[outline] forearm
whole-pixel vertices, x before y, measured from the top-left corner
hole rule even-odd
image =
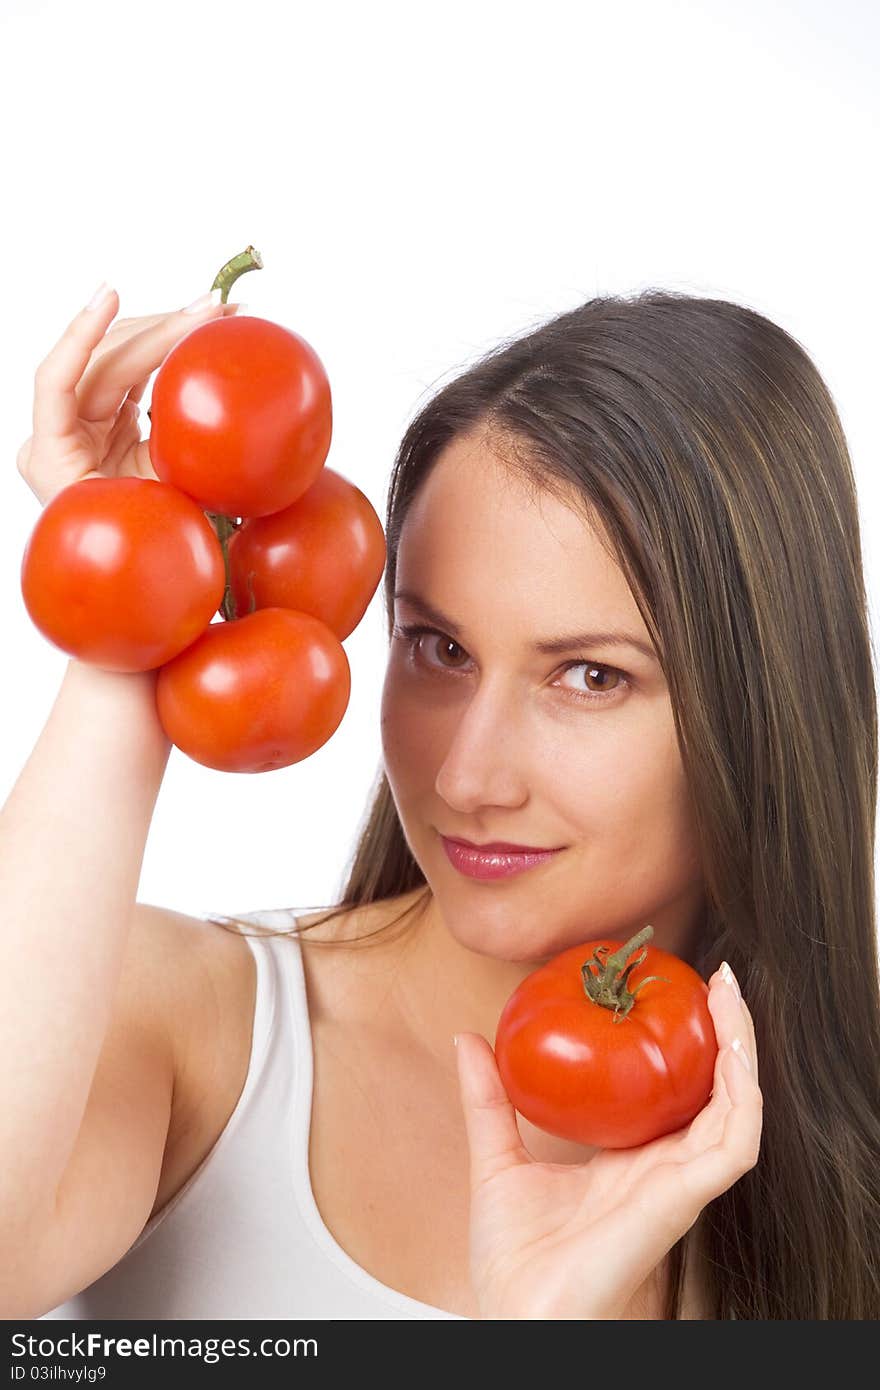
[[[170,749],[155,710],[155,672],[118,675],[71,660],[44,729],[0,813],[0,1195],[2,1219],[18,1222],[53,1198],[77,1136],[110,1017],[135,901],[147,835]]]

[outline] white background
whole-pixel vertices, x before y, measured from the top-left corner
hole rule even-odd
[[[613,3],[416,3],[155,3],[132,5],[5,0],[0,21],[4,275],[0,496],[3,520],[0,579],[5,605],[0,800],[8,795],[46,721],[67,661],[31,624],[20,597],[20,557],[40,507],[15,468],[16,450],[29,434],[33,370],[102,278],[120,290],[120,318],[178,308],[208,288],[222,263],[252,242],[266,266],[238,282],[231,296],[306,337],[326,365],[333,393],[335,433],[327,463],[362,487],[383,520],[391,461],[405,425],[435,387],[497,341],[601,292],[627,293],[651,286],[734,299],[773,318],[805,346],[834,394],[856,465],[874,642],[877,646],[880,530],[877,471],[878,169],[880,10],[871,0],[739,0],[735,3]],[[380,760],[379,705],[386,650],[379,588],[363,621],[344,644],[352,670],[352,699],[336,735],[306,762],[266,775],[211,772],[173,749],[146,849],[138,899],[193,913],[324,905],[339,893]]]

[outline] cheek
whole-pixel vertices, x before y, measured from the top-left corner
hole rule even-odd
[[[581,814],[585,845],[593,844],[599,853],[597,863],[615,868],[617,891],[634,901],[672,896],[699,875],[700,861],[692,801],[672,728],[667,731],[656,729],[643,741],[630,744],[628,750],[621,750],[613,765],[606,766],[604,780]]]
[[[638,719],[602,717],[584,721],[584,726],[544,737],[538,775],[543,799],[558,813],[560,825],[568,825],[588,854],[593,848],[608,866],[655,875],[664,863],[676,870],[686,861],[690,869],[695,831],[691,799],[684,774],[672,719],[646,704]]]
[[[432,717],[429,706],[423,699],[418,699],[411,686],[395,672],[390,664],[383,685],[380,713],[381,737],[384,765],[391,784],[412,784],[426,777],[431,770],[434,756],[442,739],[436,717]]]
[[[674,734],[654,709],[632,710],[545,719],[521,745],[522,765],[528,772],[530,789],[558,812],[565,823],[582,832],[585,841],[613,841],[622,837],[637,844],[644,829],[676,806],[684,784]]]

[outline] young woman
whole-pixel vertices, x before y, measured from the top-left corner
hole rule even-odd
[[[877,766],[876,704],[854,478],[830,392],[801,346],[765,317],[733,303],[654,291],[592,300],[499,347],[439,390],[407,428],[387,498],[385,592],[391,644],[382,702],[383,767],[340,902],[329,912],[262,911],[204,922],[134,902],[146,835],[169,749],[154,711],[152,673],[119,676],[71,661],[51,716],[1,815],[4,1028],[2,1310],[5,1316],[641,1319],[863,1319],[880,1317],[880,1017],[872,865]],[[602,936],[624,941],[649,922],[657,945],[688,960],[707,982],[718,1047],[711,1100],[686,1128],[633,1150],[588,1150],[540,1131],[512,1109],[491,1049],[500,1012],[515,986],[558,951]],[[193,319],[177,313],[110,325],[119,305],[114,292],[74,320],[37,371],[33,432],[18,465],[41,502],[78,477],[152,472],[135,405],[152,373]],[[523,847],[554,853],[526,861]]]

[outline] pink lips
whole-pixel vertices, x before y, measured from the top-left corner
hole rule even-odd
[[[557,849],[546,851],[521,849],[477,847],[468,845],[441,835],[441,839],[448,858],[455,868],[469,877],[480,879],[498,879],[517,874],[547,861],[561,851]]]

